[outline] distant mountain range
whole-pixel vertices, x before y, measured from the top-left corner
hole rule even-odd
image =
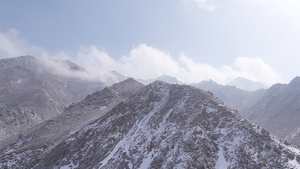
[[[231,86],[235,86],[240,89],[248,91],[255,91],[261,89],[265,89],[268,87],[263,84],[264,83],[258,82],[254,82],[248,79],[240,77],[237,78],[231,81],[228,85]]]
[[[204,81],[200,83],[194,84],[190,84],[200,89],[206,90],[212,92],[214,95],[228,106],[232,108],[237,110],[243,114],[243,112],[248,112],[250,108],[256,104],[258,98],[259,98],[264,94],[266,90],[262,89],[256,91],[250,92],[252,91],[246,91],[233,86],[226,85],[226,86],[221,85],[211,80],[207,81]]]
[[[254,91],[262,89],[266,89],[269,88],[262,83],[260,82],[255,82],[248,79],[241,77],[237,77],[239,78],[234,79],[229,83],[226,85],[236,87],[242,90],[249,91]],[[144,80],[143,79],[139,79],[137,80],[145,85],[146,85],[158,80],[168,83],[173,84],[186,84],[178,80],[174,77],[166,75],[162,75],[158,77],[157,78]],[[193,85],[197,85],[195,82],[194,84],[190,84]],[[203,81],[204,84],[207,81]],[[210,81],[212,81],[211,79]]]
[[[144,84],[145,85],[147,85],[153,82],[158,80],[161,81],[172,84],[184,84],[184,83],[179,81],[178,79],[177,81],[177,78],[170,76],[166,75],[162,75],[154,79],[150,79],[144,80],[140,79],[136,80]]]

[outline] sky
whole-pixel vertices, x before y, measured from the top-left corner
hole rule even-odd
[[[300,75],[300,0],[153,0],[149,1],[131,0],[114,0],[110,1],[98,0],[54,0],[50,1],[42,0],[23,1],[19,0],[0,0],[0,58],[6,58],[24,55],[31,55],[39,58],[62,59],[68,59],[90,71],[99,72],[115,70],[125,75],[141,79],[150,79],[164,74],[176,77],[178,80],[188,83],[198,83],[202,81],[211,79],[221,84],[226,84],[235,78],[242,77],[255,81],[259,81],[269,86],[275,83],[287,83],[296,76]]]

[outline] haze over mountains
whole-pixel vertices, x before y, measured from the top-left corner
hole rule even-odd
[[[228,168],[295,168],[300,167],[300,151],[288,145],[289,141],[294,146],[300,146],[300,125],[298,116],[300,101],[299,95],[300,83],[299,77],[294,78],[289,84],[276,84],[268,89],[260,89],[253,91],[248,91],[229,85],[224,86],[216,83],[211,80],[189,85],[184,85],[174,77],[164,75],[155,79],[137,81],[112,70],[103,80],[91,80],[91,78],[81,78],[82,74],[88,75],[85,69],[69,61],[52,61],[50,66],[31,56],[20,57],[0,60],[0,139],[0,168],[150,168]],[[53,69],[58,67],[68,69],[60,74]]]

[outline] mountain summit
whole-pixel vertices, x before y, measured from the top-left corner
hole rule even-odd
[[[155,81],[161,81],[172,84],[183,84],[183,82],[181,82],[175,77],[166,75],[162,75],[154,79],[150,79],[144,80],[139,79],[138,81],[146,85],[147,85]]]

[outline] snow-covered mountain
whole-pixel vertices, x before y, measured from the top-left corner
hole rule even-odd
[[[103,88],[105,84],[101,82],[83,80],[75,77],[68,77],[53,73],[53,69],[49,69],[42,61],[30,56],[21,56],[21,57],[2,59],[0,61],[0,141],[12,135],[17,134],[43,121],[51,118],[63,112],[65,107],[74,102],[77,102],[83,99],[87,94],[92,93]],[[70,73],[76,73],[84,70],[77,65],[69,61],[52,61],[52,66],[59,64],[65,66],[64,68],[69,70]]]
[[[269,88],[262,97],[258,99],[257,103],[247,112],[243,114],[247,118],[267,129],[283,140],[290,142],[295,145],[300,146],[300,84],[300,77],[296,77],[288,84],[276,84]]]
[[[225,106],[210,93],[190,86],[180,85],[172,85],[158,81],[144,87],[127,100],[120,103],[107,113],[96,120],[70,136],[41,157],[42,159],[32,168],[152,168],[269,168],[286,168],[299,167],[300,155],[298,150],[285,145],[272,136],[264,129],[250,123],[233,110]],[[23,168],[22,164],[29,163],[37,159],[31,157],[32,151],[29,149],[22,154],[14,153],[18,147],[18,143],[1,150],[1,157],[0,166],[19,167]]]
[[[231,81],[228,85],[233,86],[235,86],[240,89],[248,91],[255,91],[261,89],[266,89],[267,87],[267,86],[260,82],[255,82],[248,79],[241,77],[239,77]]]

